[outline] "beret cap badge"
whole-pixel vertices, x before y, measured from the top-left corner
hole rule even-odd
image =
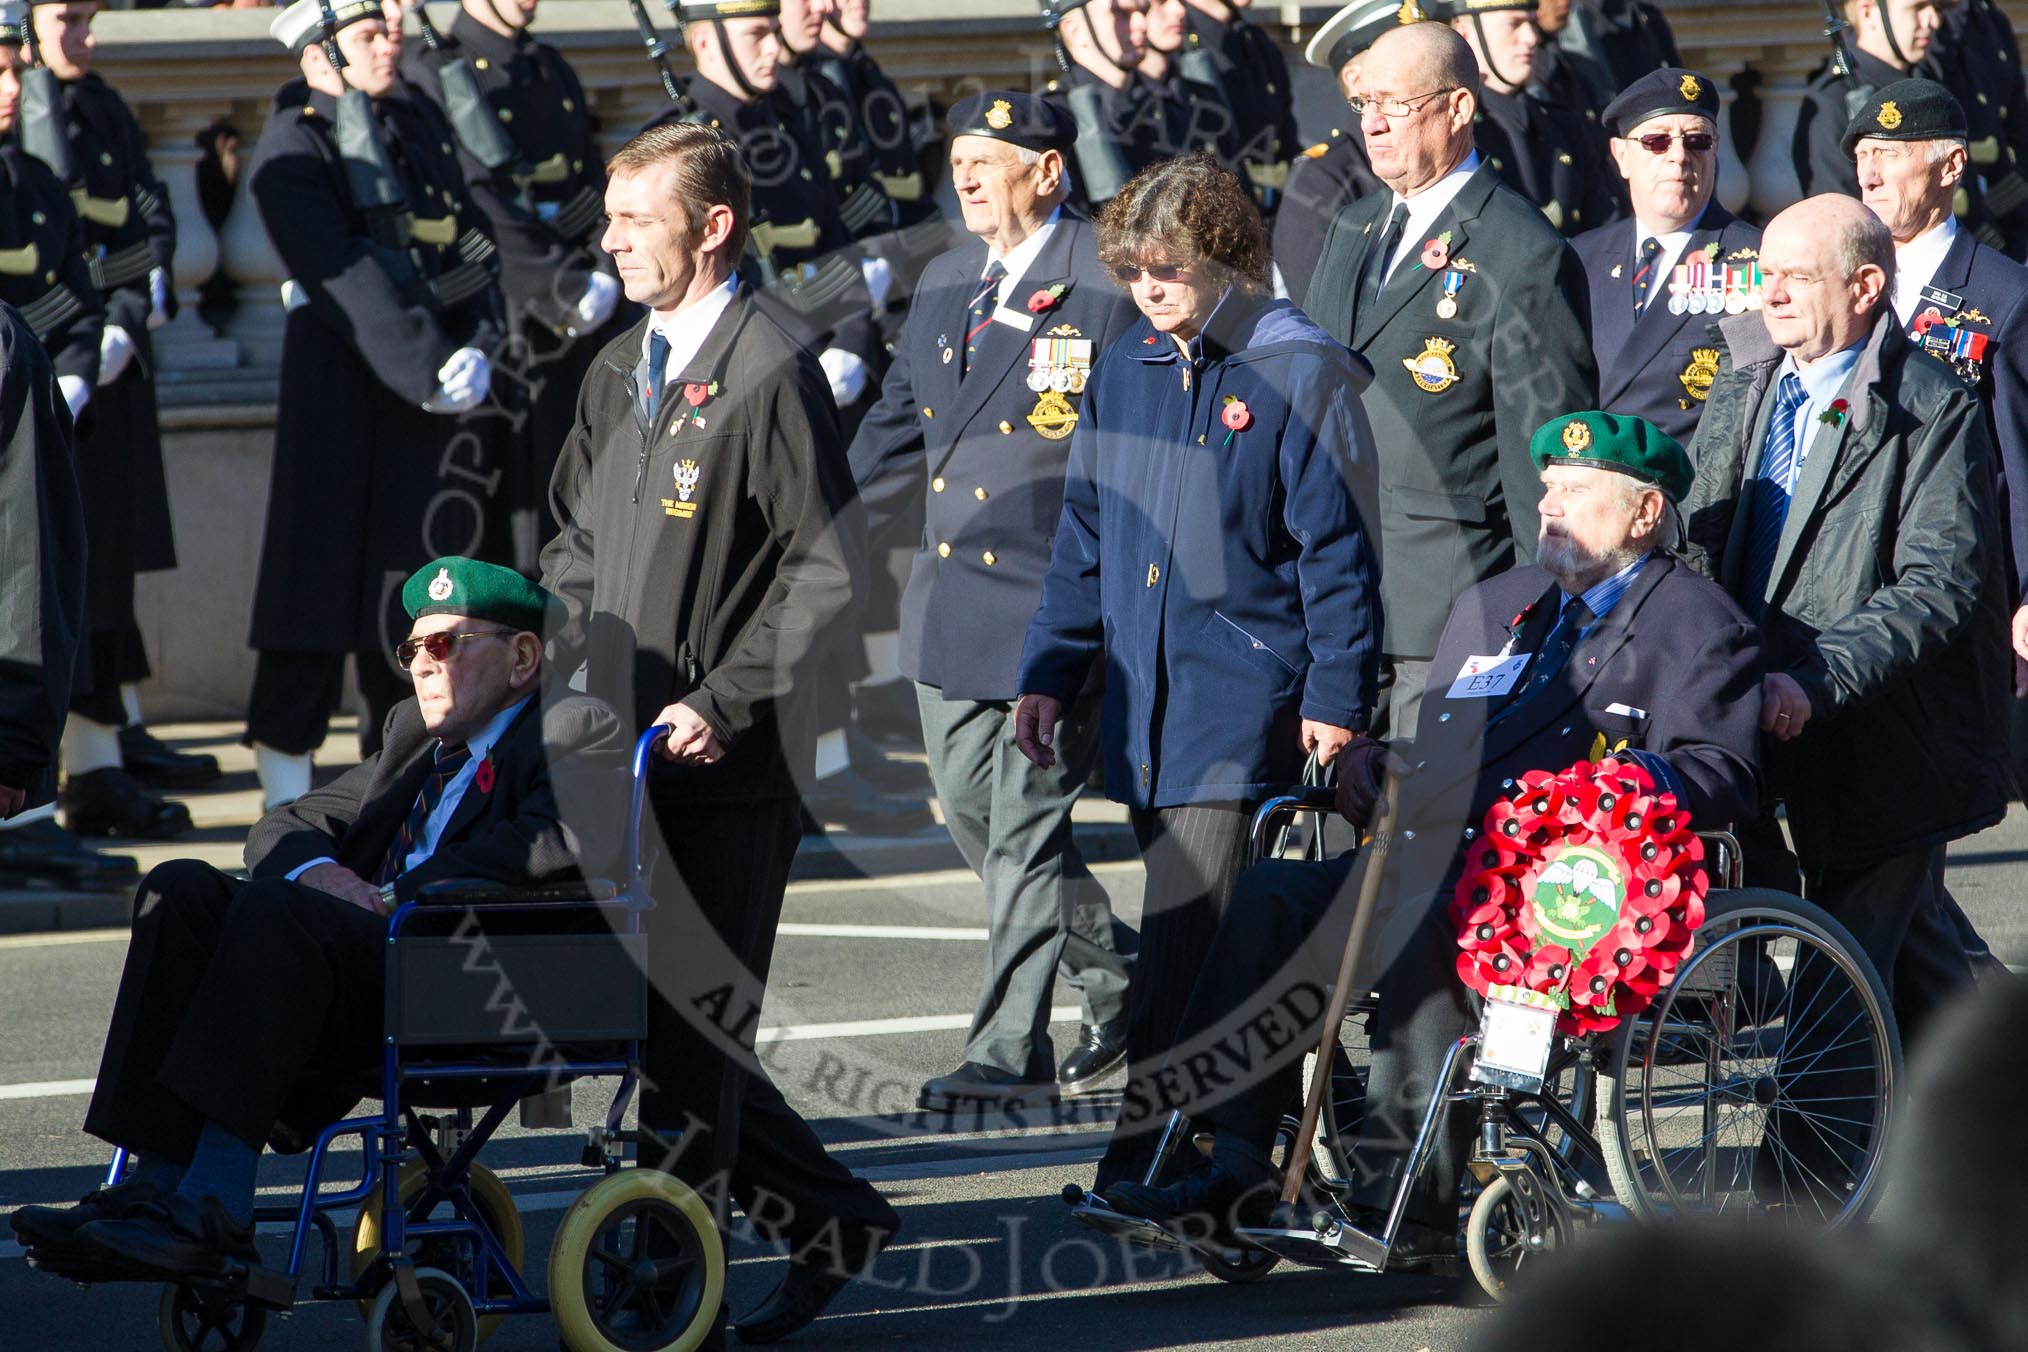
[[[1569,454],[1576,455],[1590,446],[1592,439],[1591,431],[1588,425],[1582,421],[1573,419],[1565,424],[1561,434],[1562,443]]]
[[[1889,100],[1882,103],[1876,117],[1877,125],[1886,130],[1893,130],[1899,127],[1902,121],[1902,115],[1894,100]]]
[[[1685,101],[1695,103],[1701,95],[1701,87],[1696,77],[1690,74],[1685,74],[1680,82],[1679,87],[1681,93]]]
[[[428,584],[427,594],[432,601],[441,602],[449,599],[455,589],[447,567],[439,569],[435,578]]]
[[[1004,130],[1011,126],[1013,119],[1011,105],[1005,100],[996,100],[985,115],[986,124],[995,130]]]

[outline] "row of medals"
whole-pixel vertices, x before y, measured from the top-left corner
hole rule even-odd
[[[1712,281],[1700,287],[1691,284],[1689,265],[1678,265],[1669,287],[1668,312],[1674,315],[1691,314],[1700,315],[1721,313],[1735,315],[1762,308],[1762,284],[1758,264],[1751,266],[1748,285],[1741,287],[1734,284],[1729,269],[1721,269]]]
[[[1087,370],[1081,367],[1061,366],[1048,367],[1032,366],[1026,378],[1027,388],[1032,392],[1039,394],[1051,391],[1061,394],[1080,394],[1084,391],[1088,376]]]

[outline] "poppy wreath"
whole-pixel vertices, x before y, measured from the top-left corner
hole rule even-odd
[[[1466,985],[1484,996],[1498,987],[1517,987],[1549,997],[1562,1010],[1558,1028],[1573,1035],[1606,1029],[1647,1007],[1689,954],[1693,932],[1703,923],[1708,882],[1702,841],[1692,831],[1689,815],[1638,763],[1611,756],[1578,762],[1560,773],[1531,772],[1489,810],[1450,906],[1460,949],[1456,970]]]

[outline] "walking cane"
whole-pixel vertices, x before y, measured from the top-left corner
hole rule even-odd
[[[1399,781],[1390,770],[1386,778],[1379,817],[1365,848],[1368,854],[1351,925],[1326,1012],[1318,1047],[1316,1066],[1306,1098],[1299,1132],[1289,1153],[1280,1201],[1293,1206],[1300,1193],[1309,1156],[1308,1146],[1318,1127],[1323,1097],[1331,1082],[1331,1063],[1337,1047],[1340,1026],[1351,997],[1352,982],[1374,910],[1398,811]]]

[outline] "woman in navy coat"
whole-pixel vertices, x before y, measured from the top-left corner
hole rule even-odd
[[[1162,1060],[1236,877],[1245,865],[1250,812],[1261,799],[1299,780],[1308,754],[1328,765],[1351,735],[1365,728],[1375,694],[1380,613],[1373,444],[1359,398],[1372,370],[1289,303],[1270,297],[1267,231],[1239,181],[1204,154],[1153,165],[1130,182],[1100,220],[1100,253],[1143,314],[1095,363],[1073,435],[1063,505],[1041,601],[1024,643],[1014,736],[1026,755],[1047,767],[1058,715],[1104,661],[1102,756],[1108,796],[1127,805],[1147,866],[1141,948],[1129,993],[1129,1081],[1120,1122],[1097,1185],[1139,1173],[1168,1110]]]

